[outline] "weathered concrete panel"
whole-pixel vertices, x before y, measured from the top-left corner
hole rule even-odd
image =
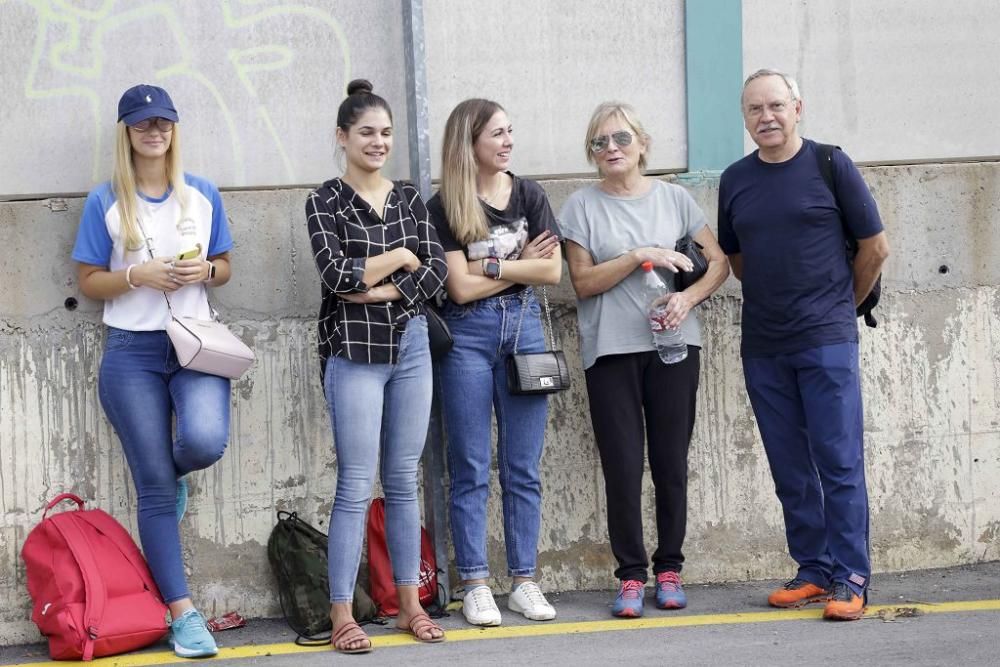
[[[399,136],[406,137],[401,1],[353,2],[310,0],[270,3],[225,0],[140,2],[67,3],[50,0],[0,2],[0,83],[4,91],[4,121],[0,126],[4,158],[0,165],[0,195],[85,191],[110,176],[114,123],[119,96],[129,86],[142,82],[160,84],[170,92],[180,114],[186,164],[195,173],[209,173],[222,186],[319,183],[335,169],[332,154],[336,111],[350,79],[363,75],[398,109],[395,121]],[[392,167],[399,176],[408,172],[405,160],[395,160]],[[131,57],[131,49],[142,44],[142,57]]]
[[[679,169],[687,165],[684,16],[684,1],[606,3],[600,0],[558,0],[542,3],[531,0],[512,0],[502,6],[458,0],[439,0],[425,3],[429,114],[435,178],[440,173],[440,148],[447,116],[459,101],[477,96],[495,100],[505,107],[515,128],[516,171],[528,174],[590,173],[592,169],[585,160],[583,144],[587,123],[597,103],[607,100],[623,100],[635,106],[653,140],[649,161],[650,169]]]
[[[332,158],[334,114],[351,77],[366,76],[395,108],[398,136],[406,136],[401,0],[355,3],[308,0],[263,3],[228,0],[74,4],[52,0],[10,0],[0,4],[0,82],[5,92],[4,123],[0,124],[0,195],[84,191],[109,175],[115,105],[122,90],[142,79],[168,87],[180,108],[188,168],[210,174],[223,187],[318,183],[337,169]],[[655,169],[681,169],[686,163],[684,1],[607,3],[596,0],[512,1],[499,11],[492,5],[452,0],[425,2],[428,97],[435,166],[446,116],[459,100],[472,96],[493,97],[507,106],[519,131],[518,169],[524,173],[555,174],[589,172],[580,145],[588,115],[598,100],[620,98],[635,104],[654,138],[650,164]],[[1000,18],[1000,8],[975,0],[955,0],[943,11],[935,0],[879,2],[845,1],[747,0],[742,4],[745,69],[769,65],[786,69],[800,77],[807,103],[803,129],[822,128],[823,138],[840,143],[858,160],[877,160],[1000,155],[1000,132],[991,121],[1000,112],[1000,97],[981,82],[993,80],[991,60],[979,56],[993,44]],[[114,57],[138,42],[145,58]],[[400,153],[389,166],[397,176],[409,171]]]
[[[0,126],[0,196],[86,191],[110,176],[114,120],[120,93],[140,81],[167,87],[180,111],[186,165],[192,172],[210,174],[220,186],[267,186],[318,183],[338,171],[333,158],[335,114],[350,78],[367,77],[395,110],[396,137],[407,137],[401,0],[358,2],[299,0],[263,3],[231,0],[91,3],[87,7],[51,0],[15,0],[0,3],[0,84],[5,92],[4,121]],[[621,97],[639,107],[657,144],[650,161],[654,168],[682,168],[686,163],[683,1],[610,4],[596,0],[547,2],[517,0],[502,7],[458,0],[424,2],[429,102],[435,164],[439,161],[441,134],[447,115],[458,101],[475,95],[496,98],[509,108],[520,137],[518,170],[527,173],[589,172],[581,145],[587,119],[597,101]],[[388,167],[396,177],[409,173],[404,151],[399,151]],[[143,58],[116,57],[138,42],[143,45]]]
[[[893,246],[879,328],[860,332],[866,406],[867,468],[872,504],[872,547],[876,571],[926,567],[1000,558],[1000,277],[995,258],[999,217],[994,196],[1000,164],[872,168],[864,171],[882,208]],[[331,434],[319,381],[313,325],[319,294],[304,227],[304,189],[224,193],[236,240],[234,281],[213,295],[224,316],[257,351],[259,363],[234,386],[231,441],[224,459],[209,471],[194,474],[189,515],[181,526],[194,595],[208,613],[234,608],[253,616],[278,614],[264,548],[276,509],[294,510],[325,529],[336,479]],[[120,447],[97,402],[96,377],[103,339],[98,305],[81,298],[79,309],[65,310],[64,300],[77,295],[70,253],[82,200],[0,203],[0,243],[5,249],[0,296],[0,642],[15,642],[38,637],[30,622],[18,551],[48,498],[70,489],[112,513],[135,533],[135,499]],[[706,332],[698,415],[690,457],[689,520],[685,577],[692,582],[787,576],[793,569],[785,551],[783,522],[744,387],[738,354],[740,311],[738,284],[732,281],[701,310]],[[613,563],[607,543],[603,483],[590,423],[570,286],[566,282],[553,292],[557,338],[570,359],[573,388],[553,397],[544,458],[544,510],[539,559],[544,585],[553,590],[611,586]],[[494,573],[506,571],[498,497],[490,498],[489,559]],[[717,181],[693,178],[682,181],[712,219]],[[553,181],[545,184],[555,208],[584,181]],[[652,517],[651,490],[647,476],[645,506]],[[654,544],[654,525],[647,524],[647,544]]]
[[[802,129],[806,136],[842,145],[856,160],[879,161],[946,158],[1000,155],[1000,130],[994,120],[1000,113],[1000,92],[986,83],[995,79],[994,59],[983,55],[992,52],[1000,22],[1000,4],[975,0],[953,0],[945,5],[935,0],[835,0],[803,2],[799,0],[742,0],[745,75],[765,66],[785,71],[798,79],[805,102]],[[737,103],[739,91],[734,91],[733,102]],[[746,139],[747,151],[754,146]]]

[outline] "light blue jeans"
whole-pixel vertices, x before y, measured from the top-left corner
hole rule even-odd
[[[458,572],[463,581],[489,577],[486,547],[486,515],[492,457],[491,422],[495,410],[498,429],[497,458],[502,501],[508,576],[535,576],[541,505],[541,487],[539,469],[547,417],[547,396],[514,396],[507,390],[506,359],[514,349],[514,341],[523,306],[525,310],[518,347],[518,352],[536,352],[545,350],[538,303],[528,287],[525,307],[519,295],[491,297],[463,306],[447,301],[442,311],[454,337],[454,348],[438,362],[444,420],[448,437],[448,461],[450,473],[450,518]]]
[[[99,398],[106,414],[120,439],[137,493],[139,534],[144,554],[164,601],[168,603],[190,596],[184,572],[176,511],[177,478],[191,472],[211,466],[223,455],[229,434],[230,380],[182,368],[165,331],[131,331],[109,327],[99,374]]]
[[[423,315],[410,319],[400,341],[398,362],[394,364],[371,364],[354,362],[341,357],[330,357],[326,363],[324,387],[333,430],[338,471],[335,497],[329,525],[328,566],[331,602],[349,602],[353,599],[366,525],[366,514],[370,503],[376,472],[379,467],[385,498],[387,544],[396,585],[417,585],[419,580],[420,540],[420,515],[417,497],[417,471],[426,438],[431,405],[433,383],[426,320]]]

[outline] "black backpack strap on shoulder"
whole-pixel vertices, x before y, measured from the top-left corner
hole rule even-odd
[[[838,195],[837,186],[833,171],[832,157],[835,150],[840,150],[839,146],[828,144],[816,143],[816,154],[817,164],[821,175],[827,187],[833,195],[836,205],[841,211],[840,217],[848,252],[848,256],[852,263],[858,251],[858,242],[846,225],[842,215],[843,211]],[[863,316],[866,325],[871,328],[877,327],[877,321],[871,311],[874,306],[863,304],[859,314]]]
[[[816,157],[819,170],[826,185],[833,195],[839,208],[840,204],[835,180],[833,175],[832,158],[834,150],[838,150],[841,148],[835,145],[816,143]]]

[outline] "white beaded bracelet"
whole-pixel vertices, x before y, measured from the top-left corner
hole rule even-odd
[[[134,290],[138,287],[131,282],[130,275],[132,270],[135,266],[135,264],[131,264],[126,268],[125,275],[126,282],[130,290]]]

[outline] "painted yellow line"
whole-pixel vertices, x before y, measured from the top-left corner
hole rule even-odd
[[[775,611],[646,617],[638,619],[625,619],[505,626],[493,628],[471,628],[447,631],[447,642],[506,639],[560,635],[717,625],[729,625],[804,620],[822,618],[822,607],[816,606],[811,608]],[[875,617],[881,612],[889,613],[901,609],[915,609],[925,614],[994,611],[1000,611],[1000,599],[935,603],[904,603],[897,605],[876,605],[868,607],[866,617]],[[247,645],[221,649],[215,660],[331,652],[330,646],[302,647],[290,642],[260,645]],[[141,667],[184,663],[191,664],[190,660],[176,657],[172,652],[130,654],[98,659],[90,663],[95,667]],[[412,645],[419,642],[410,636],[403,633],[371,637],[374,648],[388,648]],[[65,664],[53,662],[20,663],[14,667],[38,667]]]

